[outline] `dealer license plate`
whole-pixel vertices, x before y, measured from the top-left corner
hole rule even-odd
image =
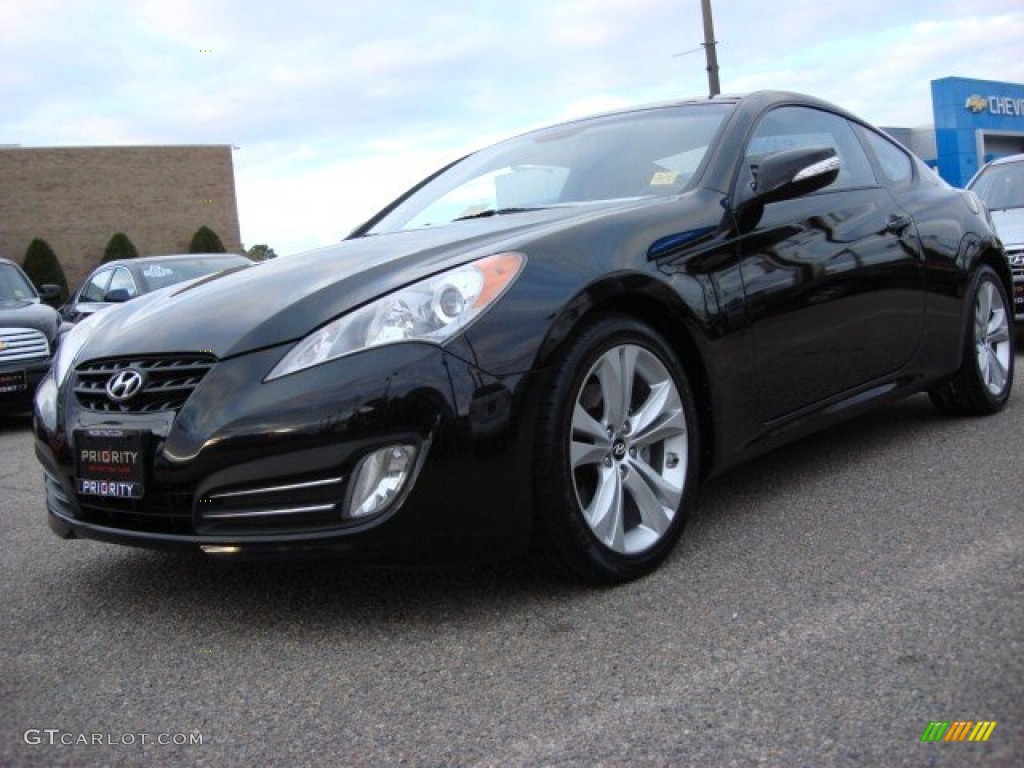
[[[0,373],[0,393],[8,393],[24,391],[27,387],[26,375],[24,370],[20,370]]]
[[[75,449],[77,489],[80,494],[119,498],[140,498],[144,495],[145,475],[145,433],[135,430],[107,429],[89,429],[75,432]]]

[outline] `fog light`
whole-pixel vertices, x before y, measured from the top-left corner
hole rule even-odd
[[[409,444],[399,444],[376,450],[364,458],[357,467],[354,477],[348,510],[348,517],[357,518],[374,514],[386,508],[401,492],[411,473],[417,452],[416,446]]]

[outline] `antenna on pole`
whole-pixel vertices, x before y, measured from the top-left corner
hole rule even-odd
[[[712,98],[720,94],[720,88],[716,48],[711,6],[711,0],[701,0],[704,34],[704,46],[706,54],[709,89],[709,97]]]

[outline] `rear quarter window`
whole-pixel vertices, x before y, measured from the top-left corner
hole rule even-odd
[[[899,186],[909,183],[913,178],[913,162],[911,158],[903,149],[887,138],[858,124],[856,130],[876,160],[878,168],[885,182],[893,186]]]

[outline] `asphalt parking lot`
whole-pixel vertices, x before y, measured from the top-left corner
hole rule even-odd
[[[356,571],[328,562],[297,564],[228,564],[81,541],[63,542],[48,532],[27,415],[0,419],[0,565],[4,584],[0,623],[0,766],[178,765],[499,766],[899,766],[1024,765],[1024,460],[1024,379],[1020,379],[1006,412],[980,420],[946,420],[921,395],[758,460],[708,484],[682,543],[663,568],[647,579],[614,589],[592,589],[546,580],[514,567],[439,573]],[[930,721],[996,721],[988,742],[921,742]]]

